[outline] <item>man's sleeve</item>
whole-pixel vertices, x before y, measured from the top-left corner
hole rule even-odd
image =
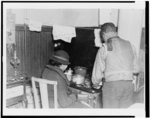
[[[92,77],[92,83],[95,84],[99,84],[104,76],[103,71],[104,73],[105,65],[106,50],[104,46],[100,48],[97,53],[94,64],[93,68]]]

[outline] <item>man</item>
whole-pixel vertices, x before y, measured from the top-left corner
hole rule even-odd
[[[102,81],[102,78],[105,78],[105,83],[104,81],[102,90],[103,94],[103,107],[106,108],[126,108],[133,104],[133,98],[132,98],[134,90],[134,87],[132,82],[133,78],[133,73],[134,73],[138,72],[138,68],[136,62],[136,57],[134,48],[131,45],[129,41],[120,38],[117,34],[115,26],[113,23],[106,23],[102,25],[100,34],[101,38],[102,39],[103,39],[105,43],[98,51],[95,61],[93,69],[92,77],[92,81],[94,85],[94,86],[98,86]]]
[[[51,60],[51,65],[47,65],[43,72],[42,77],[42,78],[50,80],[54,80],[58,82],[57,88],[58,92],[58,103],[60,108],[86,108],[86,106],[81,104],[81,103],[77,101],[76,94],[74,94],[69,90],[67,85],[68,85],[69,82],[65,74],[64,73],[64,69],[65,71],[69,63],[69,57],[68,53],[62,50],[59,50],[54,53],[54,55],[50,58]],[[50,104],[49,102],[50,108],[53,107],[53,88],[52,86],[48,86],[49,98]]]

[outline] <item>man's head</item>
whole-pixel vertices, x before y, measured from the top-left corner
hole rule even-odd
[[[68,53],[65,51],[64,50],[59,50],[54,52],[54,55],[52,57],[49,58],[52,60],[52,63],[50,64],[60,67],[60,69],[64,71],[67,67],[71,63],[69,62],[69,56]],[[52,63],[53,63],[53,64]]]
[[[117,36],[116,28],[114,24],[110,22],[108,23],[104,23],[101,27],[100,35],[101,39],[105,42],[110,38],[116,36]]]

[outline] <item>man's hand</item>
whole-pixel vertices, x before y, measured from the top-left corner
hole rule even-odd
[[[99,83],[98,84],[94,84],[92,87],[96,89],[99,89],[101,86]]]

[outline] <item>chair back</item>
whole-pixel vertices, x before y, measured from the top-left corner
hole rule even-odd
[[[32,79],[33,97],[34,95],[35,108],[40,108],[39,102],[38,98],[39,100],[38,93],[36,85],[36,82],[39,83],[39,87],[40,95],[41,100],[42,108],[49,108],[49,105],[48,92],[47,86],[49,85],[53,85],[54,89],[54,108],[58,108],[57,93],[57,81],[53,81],[40,78],[33,77],[30,79]]]

